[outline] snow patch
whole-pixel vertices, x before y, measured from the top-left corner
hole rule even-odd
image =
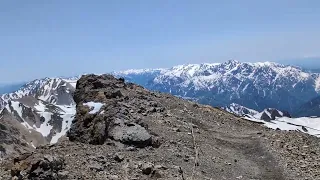
[[[32,141],[30,144],[33,148],[37,149],[36,148],[36,147],[33,143]]]
[[[94,114],[100,111],[101,108],[104,104],[97,102],[86,102],[88,103],[83,103],[83,105],[88,106],[92,109],[89,113],[90,114]]]

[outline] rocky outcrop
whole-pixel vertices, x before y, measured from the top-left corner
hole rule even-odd
[[[92,75],[82,77],[78,82],[74,97],[77,104],[77,113],[68,135],[71,141],[87,142],[91,144],[104,144],[108,138],[126,144],[141,147],[152,145],[152,138],[147,129],[139,124],[141,117],[133,112],[140,112],[144,111],[144,113],[156,112],[162,109],[155,103],[153,108],[147,111],[146,107],[151,106],[150,104],[155,102],[149,102],[145,99],[136,98],[139,97],[139,91],[144,89],[142,87],[132,84],[126,84],[123,79],[116,79],[110,75],[105,75],[99,77]]]
[[[253,116],[255,117],[255,118],[263,120],[269,122],[272,120],[276,120],[277,118],[286,117],[291,118],[291,115],[286,111],[280,111],[276,109],[272,108],[268,108],[266,109],[260,113],[259,113]]]
[[[74,98],[77,103],[77,113],[67,137],[53,145],[38,147],[33,154],[21,160],[11,161],[11,165],[4,166],[0,163],[0,177],[14,176],[26,179],[30,176],[34,179],[54,179],[58,177],[70,179],[119,179],[137,179],[141,180],[156,179],[172,180],[177,179],[245,179],[284,180],[317,179],[320,173],[319,168],[320,139],[295,131],[289,132],[272,130],[256,123],[244,120],[222,110],[188,101],[166,94],[149,91],[140,86],[128,83],[108,75],[97,76],[93,75],[85,75],[78,82]]]

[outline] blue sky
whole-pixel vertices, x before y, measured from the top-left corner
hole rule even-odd
[[[23,1],[13,0],[0,1],[0,41],[1,73],[0,82],[16,82],[49,76],[70,76],[87,72],[93,72],[100,73],[135,68],[171,67],[178,64],[212,62],[221,62],[230,59],[236,59],[242,61],[275,61],[292,59],[292,63],[302,62],[304,58],[320,57],[320,0],[270,0],[266,1],[250,0],[157,0],[97,0],[93,1],[69,0],[42,1],[38,0]]]

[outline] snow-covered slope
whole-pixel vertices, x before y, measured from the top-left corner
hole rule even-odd
[[[62,136],[63,136],[70,127],[73,118],[75,114],[75,103],[72,96],[75,89],[77,79],[48,78],[35,80],[26,84],[16,91],[11,93],[1,95],[2,102],[0,100],[1,107],[5,109],[15,117],[25,128],[36,131],[42,134],[49,142],[54,143]]]
[[[266,126],[273,129],[285,130],[287,131],[291,130],[295,130],[310,134],[315,136],[320,137],[320,118],[303,117],[299,118],[293,118],[285,117],[277,118],[274,120],[266,121],[258,119],[245,117],[245,119],[256,122],[262,123]]]
[[[144,70],[133,70],[115,73],[118,77],[123,77],[130,81],[140,84],[151,90],[157,90],[183,97],[196,98],[201,103],[222,107],[227,106],[232,103],[242,104],[246,107],[260,111],[270,107],[281,109],[291,112],[295,112],[298,107],[319,95],[320,88],[320,75],[316,73],[310,73],[298,67],[283,65],[271,62],[249,63],[243,63],[235,60],[231,60],[223,63],[203,64],[193,64],[176,66],[170,69]]]
[[[261,123],[268,127],[274,129],[287,130],[296,130],[313,135],[320,137],[320,118],[303,117],[299,118],[291,118],[290,114],[286,112],[283,112],[273,108],[268,108],[260,112],[247,108],[238,104],[232,103],[231,105],[221,108],[231,113],[235,114],[244,118],[244,119],[252,121]]]

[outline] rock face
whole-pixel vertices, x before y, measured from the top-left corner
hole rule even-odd
[[[112,75],[107,75],[98,77],[93,75],[83,76],[78,82],[77,88],[74,94],[74,98],[77,104],[77,113],[70,130],[67,136],[73,141],[87,142],[91,144],[103,144],[109,138],[127,144],[142,147],[144,147],[152,144],[152,137],[144,127],[138,124],[141,119],[139,116],[130,112],[146,111],[145,107],[151,103],[145,100],[137,98],[140,94],[137,90],[142,88],[133,84],[126,84],[123,79],[115,79]],[[160,109],[155,102],[154,112]]]
[[[21,153],[28,152],[33,150],[35,146],[42,145],[47,143],[46,139],[39,133],[33,130],[28,130],[21,124],[19,119],[17,119],[6,109],[4,109],[0,114],[0,160],[5,157],[8,156],[12,156],[17,155]]]
[[[222,110],[188,101],[166,94],[149,91],[140,86],[128,83],[108,75],[97,76],[93,75],[85,75],[78,81],[74,99],[77,104],[77,113],[67,137],[54,145],[38,147],[33,154],[11,161],[5,165],[0,164],[0,177],[17,177],[23,179],[64,179],[119,179],[137,179],[141,180],[156,179],[170,180],[183,179],[254,179],[273,180],[318,179],[320,174],[319,167],[320,139],[296,131],[288,132],[268,129],[259,124],[242,119]]]

